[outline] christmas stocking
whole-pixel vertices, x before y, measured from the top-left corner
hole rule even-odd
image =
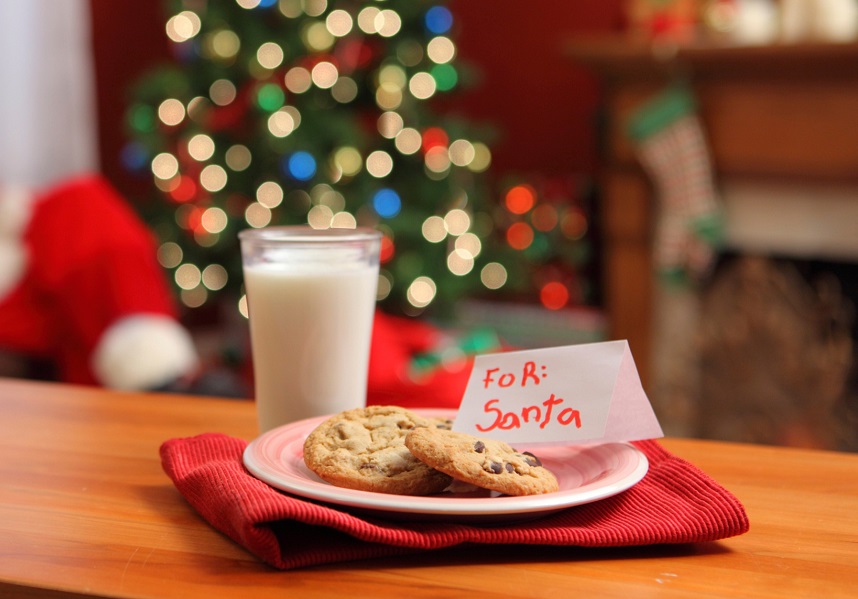
[[[674,281],[693,281],[699,279],[708,272],[713,262],[716,248],[721,238],[722,223],[706,140],[690,94],[684,88],[674,87],[644,105],[631,118],[629,130],[637,145],[637,152],[643,165],[653,179],[659,199],[660,214],[656,234],[655,261],[661,274]]]

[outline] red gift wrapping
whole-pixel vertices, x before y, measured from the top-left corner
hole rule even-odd
[[[272,567],[284,569],[438,549],[466,543],[607,547],[705,542],[743,534],[750,528],[744,507],[732,494],[690,463],[670,453],[654,440],[634,443],[649,459],[649,471],[639,483],[616,496],[573,507],[537,519],[506,523],[496,526],[440,521],[403,521],[366,517],[283,493],[252,476],[243,466],[242,454],[248,442],[221,434],[209,433],[193,437],[167,440],[160,449],[163,468],[181,494],[208,523]]]

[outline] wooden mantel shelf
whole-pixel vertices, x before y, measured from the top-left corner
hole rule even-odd
[[[620,35],[570,39],[566,44],[566,53],[572,58],[608,77],[648,77],[655,73],[669,74],[688,67],[701,76],[713,73],[720,77],[738,77],[757,74],[765,70],[770,77],[794,77],[798,75],[817,77],[848,74],[858,77],[858,42],[842,43],[781,43],[765,45],[730,45],[708,42],[685,45],[652,42]]]

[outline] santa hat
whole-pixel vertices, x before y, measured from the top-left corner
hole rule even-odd
[[[178,322],[173,301],[157,259],[154,239],[121,197],[102,177],[86,175],[37,194],[18,189],[0,189],[0,348],[55,362],[62,381],[127,389],[156,388],[192,374],[199,360],[190,335]]]

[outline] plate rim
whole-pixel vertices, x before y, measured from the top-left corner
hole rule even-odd
[[[536,495],[466,498],[396,495],[342,488],[321,480],[303,479],[285,471],[274,472],[257,462],[254,453],[259,446],[272,437],[286,434],[293,429],[302,429],[320,423],[331,416],[319,416],[286,424],[263,433],[248,443],[242,453],[242,462],[251,475],[274,488],[301,498],[359,509],[400,514],[459,516],[493,516],[533,514],[564,509],[593,502],[619,494],[641,481],[649,471],[649,460],[641,450],[628,442],[609,442],[601,444],[572,444],[569,448],[601,448],[612,447],[614,451],[627,452],[638,460],[623,477],[606,485],[601,480],[593,481],[575,489]],[[456,410],[424,408],[409,408],[414,412],[427,416],[454,417]],[[304,438],[313,429],[307,428]],[[290,482],[284,483],[284,477]]]

